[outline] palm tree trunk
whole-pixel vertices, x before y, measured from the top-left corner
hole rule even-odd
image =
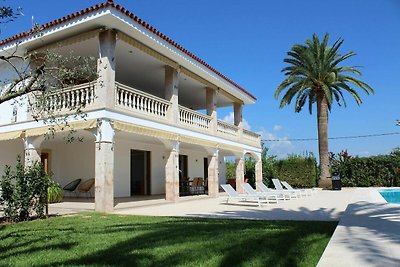
[[[317,113],[318,135],[319,154],[320,168],[320,174],[319,187],[326,188],[331,187],[332,183],[330,177],[329,157],[328,142],[328,103],[326,98],[323,92],[317,92]]]

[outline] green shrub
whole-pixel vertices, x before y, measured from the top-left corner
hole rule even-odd
[[[52,180],[50,181],[49,182],[49,187],[48,185],[47,195],[48,203],[56,203],[60,202],[63,198],[63,190],[61,186],[57,183]]]
[[[276,173],[275,166],[274,166],[276,162],[276,156],[274,155],[268,155],[268,153],[269,149],[262,144],[263,147],[261,156],[262,160],[262,170],[263,182],[267,185],[270,183],[271,179],[277,176]]]
[[[316,160],[313,154],[303,155],[290,155],[285,159],[277,160],[274,165],[276,172],[277,177],[282,181],[286,181],[294,187],[302,188],[307,187],[313,187],[316,185],[317,175],[317,167]]]
[[[366,157],[361,158],[348,155],[347,151],[343,151],[337,154],[331,153],[331,162],[332,172],[339,172],[343,186],[352,187],[352,186],[357,187],[384,186],[384,187],[399,186],[400,184],[400,153],[398,149],[395,149],[391,154],[385,155]]]
[[[236,165],[234,161],[227,161],[225,162],[226,170],[226,177],[227,181],[229,179],[235,179],[236,177]]]
[[[1,189],[0,198],[4,207],[4,215],[7,220],[14,221],[23,221],[28,220],[32,216],[42,217],[44,214],[45,201],[40,200],[46,199],[49,177],[46,175],[42,166],[38,161],[25,168],[22,163],[19,155],[17,158],[17,164],[14,171],[10,166],[6,166],[4,174],[0,180],[0,185]]]
[[[256,163],[254,159],[250,158],[245,158],[245,171],[244,178],[248,180],[247,182],[254,188],[255,188],[255,165]]]

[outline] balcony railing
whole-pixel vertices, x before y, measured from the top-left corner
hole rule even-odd
[[[115,98],[116,102],[116,106],[119,107],[140,113],[145,115],[149,115],[161,118],[165,118],[167,116],[167,112],[171,104],[170,102],[166,100],[143,92],[127,86],[116,82],[116,96]]]
[[[192,127],[205,130],[204,129],[208,130],[210,127],[211,117],[192,110],[182,106],[179,106],[179,122],[190,127]]]
[[[90,82],[88,83],[82,84],[58,91],[56,93],[52,93],[47,96],[47,102],[46,102],[48,110],[55,111],[59,111],[70,110],[75,109],[79,107],[86,107],[94,103],[95,99],[95,82]]]
[[[229,123],[222,121],[218,120],[217,127],[217,132],[227,135],[232,136],[238,136],[238,132],[239,128],[237,126],[229,124]]]
[[[244,138],[251,141],[255,141],[255,142],[259,141],[260,135],[258,134],[245,129],[243,129],[243,138]]]

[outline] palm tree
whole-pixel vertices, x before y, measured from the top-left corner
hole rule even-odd
[[[328,187],[331,185],[330,176],[328,146],[328,113],[331,109],[333,100],[337,102],[340,107],[343,104],[346,108],[346,102],[342,92],[347,91],[355,100],[358,105],[363,102],[354,87],[360,88],[368,95],[374,93],[374,90],[367,84],[350,75],[362,75],[357,66],[339,66],[340,63],[356,54],[351,52],[341,55],[338,51],[344,40],[340,38],[330,46],[328,45],[329,35],[327,33],[321,43],[316,33],[311,40],[306,40],[305,44],[295,44],[287,54],[289,57],[283,60],[290,65],[282,69],[286,77],[278,87],[275,93],[275,98],[278,99],[281,93],[286,90],[280,102],[280,108],[290,104],[295,95],[295,112],[299,112],[307,102],[310,114],[312,114],[312,108],[315,102],[317,105],[317,114],[318,136],[320,168],[321,169],[319,187]]]

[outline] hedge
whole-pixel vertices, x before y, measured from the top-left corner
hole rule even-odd
[[[296,188],[314,187],[316,185],[317,177],[317,166],[315,157],[312,155],[303,156],[297,155],[292,155],[285,159],[277,160],[274,165],[277,177],[282,181],[286,181],[292,186]]]
[[[348,156],[345,151],[338,154],[331,162],[332,168],[332,172],[339,172],[342,181],[342,185],[348,187],[362,187],[381,186],[385,187],[400,186],[400,153],[396,150],[388,155],[374,156],[361,158]]]

